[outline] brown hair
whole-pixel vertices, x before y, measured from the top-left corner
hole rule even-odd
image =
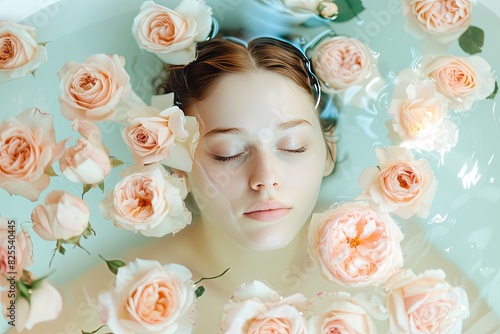
[[[186,112],[192,104],[205,99],[218,81],[228,74],[249,72],[256,70],[265,70],[280,74],[290,79],[311,96],[311,100],[315,100],[319,91],[319,85],[316,78],[310,69],[310,65],[308,60],[299,49],[287,42],[272,38],[255,38],[246,46],[242,43],[227,39],[217,38],[198,44],[198,52],[197,59],[185,66],[168,68],[169,72],[167,79],[158,89],[160,94],[174,92],[176,103]],[[331,141],[331,136],[334,124],[331,120],[320,122],[324,132],[326,141]],[[333,159],[331,150],[327,149],[329,157]]]

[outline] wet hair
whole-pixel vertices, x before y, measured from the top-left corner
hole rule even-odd
[[[185,66],[168,68],[169,72],[166,80],[159,87],[159,94],[174,93],[176,104],[186,112],[189,112],[189,108],[196,102],[204,100],[208,96],[219,80],[230,74],[250,72],[257,70],[264,70],[279,74],[290,79],[307,94],[311,96],[312,104],[319,98],[320,91],[317,79],[311,71],[309,61],[301,51],[290,43],[278,39],[265,37],[252,40],[246,45],[242,42],[231,39],[217,38],[198,44],[197,49],[197,59]],[[321,124],[326,141],[330,141],[333,130],[334,122],[321,120]],[[327,149],[329,157],[333,159],[331,151]]]

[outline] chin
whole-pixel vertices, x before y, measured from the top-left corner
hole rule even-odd
[[[297,231],[292,231],[289,229],[261,229],[256,231],[252,231],[247,233],[247,237],[245,241],[237,240],[241,244],[245,247],[251,250],[258,251],[269,251],[276,250],[284,248],[290,244],[295,238],[300,230],[301,226],[295,230]]]

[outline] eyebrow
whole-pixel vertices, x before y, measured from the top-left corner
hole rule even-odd
[[[209,137],[220,134],[244,135],[246,134],[246,130],[239,128],[217,128],[208,132],[203,136],[204,138]],[[304,125],[308,125],[312,127],[312,125],[309,121],[302,119],[298,119],[280,123],[275,126],[276,131],[284,131],[291,128]]]

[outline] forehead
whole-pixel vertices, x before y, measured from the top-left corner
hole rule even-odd
[[[318,122],[315,115],[313,99],[294,82],[290,79],[279,74],[267,71],[255,71],[243,73],[229,74],[218,81],[208,98],[195,104],[193,112],[200,121],[200,132],[205,133],[216,128],[241,128],[251,132],[259,129],[272,127],[277,123],[291,120],[304,119],[313,124]]]

